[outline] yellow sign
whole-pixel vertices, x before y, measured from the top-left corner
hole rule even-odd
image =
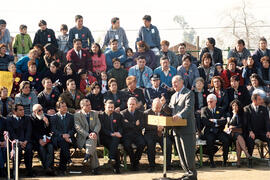
[[[10,96],[13,86],[13,74],[10,72],[4,71],[0,71],[0,88],[2,87],[6,87],[8,90],[8,96]]]

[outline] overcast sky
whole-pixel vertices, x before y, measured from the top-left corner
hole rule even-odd
[[[106,31],[110,26],[110,19],[115,16],[119,17],[121,26],[126,30],[131,47],[134,48],[134,43],[139,29],[142,24],[142,17],[146,14],[152,15],[152,23],[160,29],[161,39],[169,40],[172,46],[182,41],[182,33],[179,29],[179,25],[173,21],[173,17],[177,15],[184,16],[189,25],[196,28],[213,27],[219,27],[223,25],[221,16],[226,12],[230,11],[231,8],[241,4],[242,0],[187,0],[168,0],[164,1],[150,0],[89,0],[77,0],[73,1],[65,0],[12,0],[4,2],[5,6],[0,6],[0,18],[7,20],[7,27],[13,36],[18,33],[18,28],[20,24],[26,24],[31,35],[38,30],[38,22],[42,19],[47,20],[48,28],[52,28],[57,35],[61,24],[67,24],[69,28],[74,26],[74,18],[76,14],[81,14],[84,18],[84,25],[88,27],[92,32],[96,41],[103,40]],[[250,0],[248,4],[250,8],[250,12],[258,19],[263,19],[265,24],[270,25],[269,18],[270,1],[264,0]],[[221,29],[196,29],[197,35],[199,35],[201,40],[211,36],[214,37],[220,33]],[[264,31],[269,32],[269,28],[263,28]],[[270,33],[264,35],[269,39]]]

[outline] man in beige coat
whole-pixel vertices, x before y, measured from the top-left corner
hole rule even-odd
[[[99,164],[96,149],[98,133],[99,133],[101,126],[98,116],[98,112],[94,111],[91,110],[91,104],[89,100],[87,99],[82,99],[80,103],[81,110],[79,112],[75,113],[74,118],[75,128],[77,132],[77,144],[79,148],[84,148],[86,149],[86,153],[85,157],[82,164],[86,164],[90,159],[92,171],[93,174],[99,174],[98,170]]]

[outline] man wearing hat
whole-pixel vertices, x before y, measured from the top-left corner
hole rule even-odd
[[[148,88],[146,88],[145,93],[145,98],[147,106],[147,110],[149,108],[151,108],[153,100],[153,99],[157,98],[161,98],[163,96],[167,99],[168,99],[167,94],[167,90],[164,88],[160,86],[160,75],[158,74],[153,74],[150,79],[151,81],[152,87]]]

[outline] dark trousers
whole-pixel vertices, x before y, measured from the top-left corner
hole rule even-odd
[[[51,143],[49,143],[44,146],[39,145],[39,155],[42,162],[43,168],[45,169],[49,168],[53,168],[54,164],[54,151],[53,144]]]
[[[70,158],[70,143],[66,142],[62,137],[60,137],[56,139],[57,141],[57,147],[60,148],[60,160],[59,169],[63,171],[66,171],[67,167],[67,163]]]
[[[160,137],[156,134],[150,133],[146,133],[145,132],[144,137],[146,143],[147,149],[147,154],[150,167],[155,167],[155,163],[156,147],[156,143],[159,143],[163,151],[163,136]],[[171,164],[172,145],[173,142],[170,136],[167,136],[166,139],[166,145],[167,149],[166,150],[167,166],[168,168]]]
[[[247,136],[246,139],[247,146],[249,154],[252,156],[254,148],[255,142],[253,141],[256,141],[251,138],[252,137]],[[266,133],[255,133],[257,134],[253,133],[255,134],[255,139],[260,139],[261,141],[266,142],[267,142],[269,151],[270,149],[270,139],[266,137]]]
[[[24,149],[24,161],[27,171],[30,172],[32,171],[32,166],[33,152],[33,148],[32,144],[28,142],[29,143],[27,143],[25,148],[22,148],[19,144],[18,142],[18,155],[19,157],[18,162],[18,166],[19,168],[22,158],[23,154],[22,152]],[[13,163],[15,167],[15,158],[14,159],[13,157]],[[15,176],[15,168],[13,168],[14,174]],[[15,149],[15,143],[14,145],[14,151]],[[14,153],[14,158],[15,156],[15,155]]]
[[[4,168],[4,165],[6,161],[7,156],[6,153],[6,148],[0,148],[0,168]]]
[[[215,141],[218,140],[222,143],[223,151],[223,160],[227,162],[229,149],[230,141],[230,136],[224,132],[214,133],[210,133],[212,132],[205,134],[205,136],[204,136],[206,140],[207,145],[207,149],[210,160],[211,161],[213,161],[213,157],[215,152],[214,144],[215,146]]]
[[[133,134],[131,135],[124,135],[123,138],[123,145],[125,150],[129,156],[130,157],[130,161],[133,166],[137,166],[139,164],[139,160],[140,160],[145,146],[145,142],[143,136],[140,134]],[[132,147],[132,144],[135,144],[136,146],[137,147],[135,153]]]
[[[106,147],[109,151],[109,159],[114,159],[116,161],[115,168],[119,168],[120,166],[120,154],[118,148],[118,146],[120,142],[120,138],[109,136],[104,135],[100,136],[100,141],[102,145]]]

